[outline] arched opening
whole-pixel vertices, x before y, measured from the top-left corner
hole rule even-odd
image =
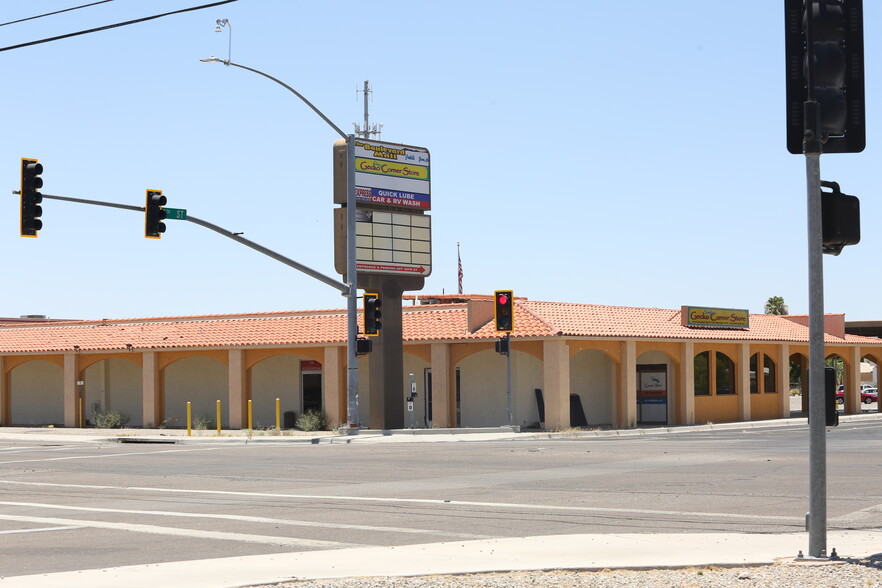
[[[112,411],[128,417],[127,426],[143,427],[143,402],[141,368],[136,364],[125,359],[111,358],[94,363],[86,368],[84,374],[85,389],[84,416],[89,423],[94,424],[96,414]]]
[[[164,368],[163,392],[163,409],[164,419],[162,425],[171,428],[186,427],[187,401],[191,403],[193,422],[194,427],[211,429],[217,427],[216,404],[219,399],[222,405],[221,426],[229,426],[229,404],[228,369],[226,365],[212,358],[199,356],[190,356],[177,360]]]
[[[606,425],[611,426],[614,421],[614,401],[616,389],[615,371],[616,363],[604,353],[597,350],[586,349],[578,352],[570,358],[570,386],[571,394],[578,394],[588,425]]]
[[[63,426],[65,421],[64,408],[64,380],[63,369],[54,363],[43,360],[31,360],[12,368],[10,380],[11,396],[9,422],[15,425],[23,426],[48,425]]]

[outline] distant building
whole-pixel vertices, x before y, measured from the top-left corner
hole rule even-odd
[[[85,425],[97,411],[112,410],[129,415],[131,427],[185,426],[186,403],[191,401],[194,414],[214,418],[217,399],[221,401],[224,428],[247,428],[247,401],[252,400],[254,427],[275,426],[277,397],[284,426],[307,410],[322,410],[332,426],[346,422],[346,312],[341,309],[270,313],[91,321],[0,321],[0,425]],[[790,415],[791,366],[804,377],[808,353],[807,317],[763,315],[733,310],[727,326],[705,321],[703,309],[655,309],[537,301],[517,298],[511,340],[513,424],[559,430],[575,425],[626,428],[642,425],[681,425],[782,418]],[[418,394],[412,415],[418,427],[485,427],[508,423],[506,357],[496,353],[492,297],[476,295],[407,296],[403,316],[405,383],[414,374]],[[846,413],[860,412],[861,359],[878,364],[882,354],[882,339],[846,333],[844,315],[826,315],[826,354],[839,356],[845,365]],[[382,415],[372,414],[367,360],[359,361],[359,421],[374,428],[406,425],[410,423],[384,423]]]

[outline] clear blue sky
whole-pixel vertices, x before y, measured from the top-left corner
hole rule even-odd
[[[146,188],[163,189],[171,206],[226,227],[333,277],[331,150],[336,134],[290,92],[255,74],[198,59],[227,56],[229,29],[215,34],[215,19],[227,17],[232,25],[232,61],[270,73],[297,89],[347,132],[363,120],[362,83],[372,82],[371,122],[384,122],[383,140],[427,147],[432,155],[433,270],[423,293],[457,292],[457,242],[461,243],[465,292],[485,294],[505,288],[529,299],[667,308],[701,305],[761,310],[769,296],[783,296],[792,313],[808,312],[805,158],[787,153],[785,138],[783,1],[739,5],[728,2],[459,1],[374,5],[348,0],[329,2],[241,0],[229,5],[1,53],[6,82],[0,101],[3,123],[0,162],[6,197],[0,200],[0,239],[5,278],[0,315],[46,314],[54,318],[116,318],[346,307],[338,291],[190,222],[170,221],[162,240],[144,239],[142,214],[46,200],[38,239],[20,238],[17,190],[20,157],[38,158],[45,166],[43,193],[143,205]],[[861,154],[822,156],[822,176],[862,199],[862,242],[836,257],[825,256],[825,309],[853,320],[880,319],[882,180],[879,66],[882,4],[865,2],[867,149]],[[0,28],[5,46],[202,4],[208,0],[117,0],[98,6]],[[87,3],[83,0],[5,3],[2,20],[6,21]]]

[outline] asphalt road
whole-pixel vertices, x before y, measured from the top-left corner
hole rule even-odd
[[[32,443],[0,441],[0,577],[150,563],[359,546],[400,545],[472,539],[584,533],[719,532],[781,533],[803,530],[808,501],[808,428],[803,426],[620,437],[476,442],[388,442],[372,444],[218,443],[208,440],[188,445],[95,443]],[[875,529],[882,525],[882,422],[845,423],[827,434],[829,529]]]

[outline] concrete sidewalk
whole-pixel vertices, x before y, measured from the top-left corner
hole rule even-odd
[[[271,430],[222,430],[220,437],[216,430],[194,430],[188,437],[186,429],[140,429],[130,428],[118,429],[31,427],[0,427],[0,440],[39,442],[91,443],[100,442],[139,443],[276,443],[339,444],[388,442],[447,442],[509,440],[586,439],[600,437],[618,437],[680,434],[702,431],[746,430],[776,427],[792,427],[807,426],[805,415],[785,419],[693,425],[664,426],[628,429],[574,429],[562,432],[522,431],[517,427],[448,428],[380,430],[360,429],[345,433],[337,431],[322,431],[308,432],[292,430],[277,431]],[[866,412],[860,414],[848,415],[840,414],[840,423],[875,421],[882,421],[882,412]]]
[[[733,566],[770,564],[779,559],[793,559],[809,545],[807,533],[791,534],[647,534],[563,535],[438,543],[390,547],[370,547],[202,560],[0,578],[0,586],[35,587],[53,586],[97,588],[101,587],[154,588],[158,586],[178,586],[216,588],[268,584],[286,581],[364,576],[409,576],[560,569],[590,570],[613,569],[649,569],[703,566]],[[827,548],[835,549],[840,557],[862,557],[882,552],[882,531],[828,532]]]

